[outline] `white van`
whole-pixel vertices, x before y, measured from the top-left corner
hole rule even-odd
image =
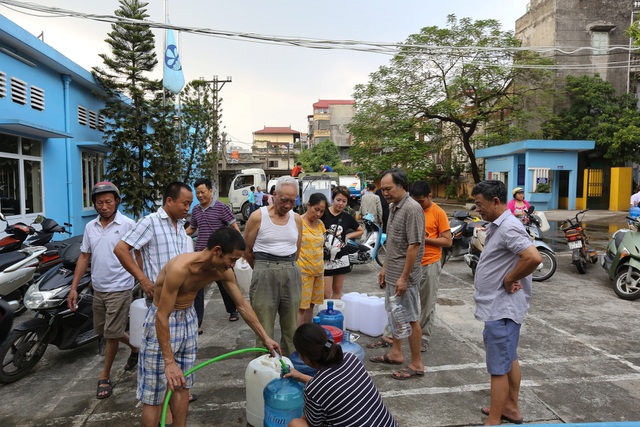
[[[268,192],[266,176],[264,170],[257,168],[252,168],[241,170],[239,174],[234,177],[231,183],[228,195],[229,203],[232,211],[235,213],[241,212],[245,220],[249,218],[250,208],[248,201],[248,196],[251,186],[255,187],[260,186],[265,195]]]

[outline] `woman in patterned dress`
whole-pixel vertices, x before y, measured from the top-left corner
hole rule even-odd
[[[298,325],[312,321],[314,305],[324,303],[324,281],[323,277],[324,269],[323,251],[325,227],[321,219],[327,206],[327,199],[322,193],[314,193],[309,198],[306,211],[302,216],[302,242],[299,257],[297,263],[301,271],[302,285],[301,302],[298,315]]]

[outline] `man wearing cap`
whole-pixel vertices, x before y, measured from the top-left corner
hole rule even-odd
[[[99,216],[87,224],[83,237],[80,255],[77,262],[67,303],[70,310],[76,311],[78,297],[77,288],[91,261],[91,275],[93,290],[93,321],[95,332],[106,340],[104,367],[99,376],[96,398],[103,399],[112,396],[113,385],[110,380],[110,371],[119,347],[119,341],[131,348],[131,353],[124,368],[127,372],[136,366],[138,359],[138,349],[129,344],[129,337],[125,330],[127,325],[134,284],[134,279],[122,266],[113,251],[120,239],[135,226],[135,222],[118,211],[120,196],[118,188],[110,182],[98,182],[92,189],[92,202]]]

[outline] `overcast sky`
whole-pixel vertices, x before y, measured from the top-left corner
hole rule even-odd
[[[289,126],[303,133],[307,131],[307,116],[312,113],[312,104],[319,99],[352,99],[354,85],[368,82],[368,75],[390,60],[389,55],[337,50],[319,50],[243,42],[190,34],[180,33],[178,41],[186,82],[201,77],[211,79],[215,74],[220,78],[232,77],[232,83],[227,83],[222,90],[223,125],[233,141],[242,142],[249,149],[253,133],[265,126]],[[326,0],[319,2],[296,0],[254,1],[242,0],[168,0],[167,9],[171,23],[175,25],[284,36],[295,36],[337,40],[346,39],[385,42],[401,42],[425,26],[445,26],[447,14],[476,19],[498,19],[506,30],[514,30],[516,20],[525,13],[528,0],[365,0]],[[75,18],[40,17],[25,9],[11,8],[0,2],[0,12],[36,36],[43,32],[45,42],[84,68],[102,64],[98,53],[110,53],[104,40],[110,28],[109,24]],[[119,5],[117,0],[88,1],[84,0],[30,0],[34,3],[81,12],[112,15]],[[150,21],[163,21],[163,0],[150,0],[147,9]],[[154,30],[158,55],[163,51],[163,35],[161,30]],[[162,66],[160,60],[155,77],[161,78]]]

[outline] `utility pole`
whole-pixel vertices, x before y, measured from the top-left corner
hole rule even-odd
[[[225,80],[219,79],[217,75],[214,75],[212,80],[206,82],[203,77],[202,80],[206,83],[212,84],[213,88],[213,102],[214,106],[213,121],[213,133],[211,142],[212,146],[211,148],[214,156],[214,163],[212,173],[215,185],[214,191],[214,195],[217,199],[219,192],[219,178],[218,161],[219,135],[220,100],[219,93],[226,83],[232,83],[232,77],[228,76]]]

